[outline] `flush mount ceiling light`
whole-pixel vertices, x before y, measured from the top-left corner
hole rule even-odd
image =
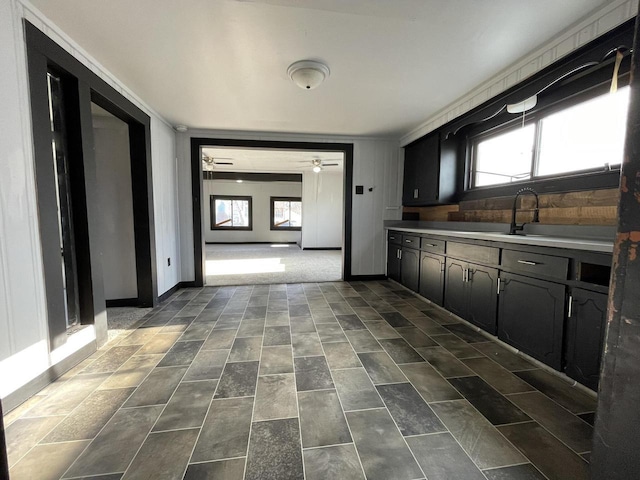
[[[322,172],[322,167],[321,160],[319,159],[314,159],[312,160],[313,168],[314,169],[312,169],[314,173],[319,173],[321,170]]]
[[[175,128],[175,130],[181,133],[183,133],[187,131],[188,130],[187,126],[183,125],[176,125]]]
[[[316,61],[306,60],[302,60],[294,63],[290,65],[287,72],[292,81],[302,89],[313,89],[317,87],[330,75],[330,71],[327,65]]]

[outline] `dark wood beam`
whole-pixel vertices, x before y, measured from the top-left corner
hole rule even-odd
[[[619,480],[637,478],[640,467],[640,454],[637,449],[640,444],[640,383],[638,379],[640,375],[640,253],[638,249],[640,242],[640,81],[638,23],[636,18],[633,58],[632,62],[631,97],[628,116],[626,142],[621,174],[617,237],[615,241],[608,311],[608,322],[594,434],[594,441],[591,459],[591,480]]]

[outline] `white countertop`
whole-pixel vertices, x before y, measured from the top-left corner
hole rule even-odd
[[[584,239],[531,234],[523,235],[511,235],[501,232],[486,232],[438,229],[400,227],[388,226],[384,229],[412,233],[438,235],[459,238],[481,240],[486,240],[517,244],[591,251],[598,252],[609,253],[613,253],[613,241],[607,241],[591,239]]]

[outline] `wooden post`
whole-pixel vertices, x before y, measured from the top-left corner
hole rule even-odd
[[[607,329],[594,434],[593,451],[591,457],[591,480],[617,480],[638,478],[640,470],[640,254],[638,248],[640,241],[640,69],[638,63],[640,59],[639,23],[636,17],[636,23],[631,73],[631,97],[628,116],[624,158],[621,175],[617,234],[614,246],[613,263],[607,318]]]
[[[6,446],[5,433],[4,427],[2,406],[0,401],[0,479],[9,479],[8,459]]]

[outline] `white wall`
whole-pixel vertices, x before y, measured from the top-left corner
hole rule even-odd
[[[93,328],[84,329],[78,334],[72,335],[64,346],[49,353],[44,282],[39,232],[25,46],[22,19],[26,18],[52,38],[63,48],[151,117],[151,140],[154,198],[154,207],[159,293],[163,293],[180,281],[178,198],[174,130],[71,39],[26,1],[16,0],[0,0],[0,106],[0,156],[3,173],[0,177],[0,399],[5,397],[83,346],[96,340]],[[167,267],[166,259],[172,257],[172,267]]]
[[[354,185],[365,185],[365,195],[355,195],[351,192],[353,200],[352,249],[352,275],[384,274],[386,269],[385,260],[385,241],[383,227],[384,220],[400,218],[401,189],[399,189],[398,144],[397,140],[330,136],[200,130],[191,130],[177,136],[179,171],[180,211],[180,234],[182,266],[182,281],[194,280],[193,242],[190,157],[190,137],[230,139],[276,140],[298,142],[341,143],[352,143],[354,147]],[[373,186],[373,192],[367,191]]]
[[[105,299],[109,300],[133,298],[137,298],[137,281],[132,191],[128,124],[113,116],[93,115],[93,123],[97,184],[96,194],[100,213],[100,226],[101,234],[99,241],[101,252]]]
[[[24,44],[21,25],[13,2],[0,0],[0,98],[0,155],[3,172],[0,179],[0,397],[4,397],[27,379],[33,378],[48,366],[48,358],[46,311],[36,201],[35,184]]]
[[[235,242],[239,243],[264,242],[284,243],[289,242],[300,242],[300,231],[271,231],[270,226],[270,197],[274,196],[287,197],[302,197],[302,182],[268,182],[246,181],[238,183],[234,180],[203,180],[203,197],[204,221],[202,226],[206,242]],[[252,197],[252,231],[245,231],[211,230],[210,211],[210,195],[239,195]]]
[[[302,233],[302,248],[334,248],[341,247],[343,242],[343,232],[344,218],[343,197],[344,191],[343,172],[332,172],[324,170],[318,173],[308,171],[303,173],[303,190],[302,194],[303,208],[302,222],[303,226]]]
[[[153,195],[158,292],[159,296],[172,288],[180,282],[181,262],[179,242],[179,228],[180,217],[184,214],[179,210],[178,199],[176,141],[175,131],[165,122],[155,115],[151,115],[151,144],[153,187]]]
[[[580,47],[593,40],[638,14],[638,0],[608,0],[602,7],[574,25],[568,28],[533,52],[523,52],[523,58],[496,75],[433,115],[401,138],[401,145],[406,145],[469,111],[531,76]]]

